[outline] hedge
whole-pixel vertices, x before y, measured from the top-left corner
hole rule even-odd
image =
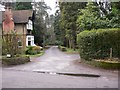
[[[16,65],[23,64],[29,62],[30,62],[30,57],[28,56],[20,56],[18,57],[13,57],[9,58],[5,57],[2,57],[2,64],[5,65]]]
[[[110,48],[112,48],[112,57],[119,58],[120,58],[120,28],[115,28],[113,29],[104,29],[92,30],[90,31],[86,30],[82,32],[77,35],[77,41],[78,45],[81,58],[87,59],[88,60],[92,59],[96,59],[100,58],[98,59],[104,58],[102,59],[110,57]]]

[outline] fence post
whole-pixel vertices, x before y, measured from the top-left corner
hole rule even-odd
[[[110,48],[110,61],[112,58],[112,48]]]

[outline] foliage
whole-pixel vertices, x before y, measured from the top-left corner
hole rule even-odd
[[[55,31],[56,40],[55,44],[58,45],[63,45],[64,40],[62,32],[60,26],[60,11],[58,10],[56,10],[54,22],[54,33]]]
[[[62,51],[67,53],[68,54],[76,54],[77,53],[78,55],[78,50],[77,49],[73,49],[62,46],[58,46],[58,48]]]
[[[54,29],[54,25],[53,27],[54,21],[54,15],[51,15],[47,17],[46,20],[47,30],[45,40],[45,45],[54,45],[55,43],[55,38],[56,40]]]
[[[79,50],[81,58],[83,58],[87,60],[94,59],[110,57],[110,48],[112,48],[112,57],[115,57],[120,58],[120,38],[119,40],[120,36],[120,28],[116,28],[118,29],[101,29],[88,31],[84,31],[79,34],[78,35],[77,40],[79,48],[80,52]]]
[[[18,43],[18,41],[16,32],[12,31],[14,32],[7,33],[9,34],[4,34],[2,40],[2,45],[3,43],[2,48],[2,54],[4,55],[11,54],[12,58],[13,57],[17,54],[20,54],[21,50],[22,49],[19,49],[17,41]]]
[[[61,41],[63,42],[64,46],[66,46],[70,48],[75,48],[76,42],[76,31],[77,29],[76,22],[78,14],[80,8],[84,8],[86,4],[87,3],[84,3],[80,2],[82,3],[72,2],[60,2],[59,5],[61,14],[59,15],[61,15],[60,18],[59,22],[56,22],[59,24],[60,23],[59,29],[61,29],[60,32],[61,38],[62,36]],[[59,19],[59,16],[58,17]]]
[[[39,54],[42,48],[39,46],[28,46],[26,50],[26,54],[31,55]]]
[[[117,6],[120,5],[120,2],[112,2],[111,5],[112,3],[112,8],[111,12],[107,15],[106,16],[108,19],[109,20],[109,24],[108,25],[112,28],[120,28],[120,7]]]
[[[32,7],[31,2],[16,2],[16,5],[15,10],[25,10],[32,9]]]
[[[100,11],[100,8],[96,3],[92,2],[88,2],[88,3],[85,9],[81,9],[80,12],[81,12],[77,20],[78,27],[79,31],[80,32],[84,30],[98,29],[101,28],[105,29],[106,28],[119,28],[120,26],[120,11],[113,3],[111,11],[108,12],[110,13],[105,12],[107,13],[102,16],[100,15],[102,15]]]
[[[49,7],[44,3],[46,2],[34,2],[33,6],[35,10],[35,17],[34,28],[33,32],[35,39],[36,46],[37,45],[44,46],[45,37],[46,33],[46,23],[44,19],[44,17],[48,17],[48,15],[47,10],[51,8]]]
[[[100,28],[97,26],[102,26],[100,25],[96,25],[99,23],[103,24],[99,21],[98,22],[98,18],[100,18],[99,8],[97,7],[95,3],[91,2],[88,2],[86,8],[85,9],[81,9],[81,12],[78,18],[77,22],[79,30],[79,31],[88,30]]]
[[[58,48],[62,51],[67,51],[67,48],[63,46],[59,46]]]
[[[5,65],[16,65],[23,64],[27,62],[30,62],[30,58],[27,56],[20,56],[18,57],[14,57],[10,58],[4,57],[2,59],[2,64]]]

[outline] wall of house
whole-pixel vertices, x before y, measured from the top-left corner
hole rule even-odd
[[[15,24],[15,29],[18,35],[19,34],[26,34],[27,32],[26,28],[26,24]]]
[[[26,24],[15,24],[15,30],[17,34],[19,37],[19,41],[23,42],[22,43],[22,47],[25,48],[26,46],[26,35],[27,31],[26,28]]]
[[[27,46],[31,45],[29,46],[35,46],[34,41],[34,36],[30,35],[27,35],[26,40],[26,46]]]
[[[33,24],[31,20],[29,20],[26,26],[28,30],[33,30]]]

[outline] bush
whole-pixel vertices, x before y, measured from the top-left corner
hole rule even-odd
[[[57,47],[62,51],[67,51],[66,47],[62,46]]]
[[[102,29],[96,30],[86,31],[88,30],[81,32],[82,33],[78,34],[77,39],[77,41],[80,53],[81,58],[88,59],[86,60],[94,59],[110,57],[110,48],[112,48],[112,56],[115,57],[120,57],[120,28],[115,28],[117,29]]]
[[[37,46],[28,46],[26,50],[26,54],[32,55],[39,54],[42,48],[43,47]]]
[[[27,62],[30,62],[30,60],[29,56],[20,56],[18,57],[13,57],[9,58],[5,57],[2,58],[2,64],[5,65],[16,65],[23,64]]]

